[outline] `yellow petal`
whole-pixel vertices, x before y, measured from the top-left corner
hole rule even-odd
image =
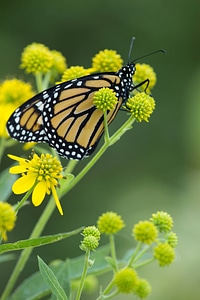
[[[43,180],[39,182],[35,187],[32,194],[32,202],[34,206],[39,206],[42,202],[43,201],[47,190],[46,184],[47,183]]]
[[[8,157],[14,160],[21,162],[26,162],[26,159],[13,155],[9,154],[7,154]]]
[[[58,197],[55,187],[54,188],[53,184],[51,188],[53,196],[57,207],[61,215],[63,215],[63,211]]]
[[[21,177],[15,181],[12,187],[12,191],[16,194],[21,194],[26,192],[32,188],[35,182],[36,178],[35,176],[28,176],[26,175]]]
[[[9,171],[11,174],[17,174],[27,172],[27,170],[26,166],[22,166],[18,165],[20,166],[15,166],[10,168]]]

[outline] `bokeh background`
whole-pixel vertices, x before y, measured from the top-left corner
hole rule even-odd
[[[122,55],[126,64],[131,37],[136,37],[131,59],[162,48],[167,51],[167,55],[157,54],[139,61],[151,64],[157,73],[158,82],[153,92],[157,105],[156,110],[148,123],[136,124],[118,143],[111,147],[84,179],[63,199],[64,217],[60,217],[56,210],[43,234],[51,234],[70,230],[83,225],[95,224],[98,216],[103,212],[111,210],[121,214],[126,223],[126,227],[119,238],[118,252],[121,256],[127,247],[124,239],[130,234],[133,224],[139,220],[149,218],[152,213],[158,210],[164,210],[171,214],[174,220],[174,231],[180,236],[176,262],[171,267],[159,268],[155,262],[139,273],[149,280],[154,290],[148,299],[178,300],[199,299],[200,265],[200,67],[200,39],[199,16],[200,6],[199,1],[159,0],[123,0],[79,1],[57,0],[12,1],[8,0],[0,3],[0,81],[14,76],[26,80],[32,80],[19,69],[21,51],[26,45],[33,42],[43,43],[51,49],[59,50],[66,56],[68,65],[83,65],[90,68],[92,58],[98,51],[106,48],[115,50]],[[28,265],[21,276],[21,280],[38,269],[36,255],[38,254],[47,262],[57,258],[63,258],[81,255],[79,247],[79,236],[53,245],[35,249]],[[21,211],[14,232],[9,234],[10,241],[27,238],[44,208],[45,204],[36,209],[31,204]],[[6,265],[1,264],[0,275],[1,289],[5,283],[15,263],[13,261]],[[116,129],[127,116],[120,111],[112,127]],[[10,161],[5,157],[1,170],[10,165]],[[12,153],[22,153],[20,144]],[[79,163],[77,171],[82,168],[86,161]],[[133,299],[127,296],[118,298]],[[94,295],[86,298],[95,299]],[[128,248],[132,244],[128,241]]]

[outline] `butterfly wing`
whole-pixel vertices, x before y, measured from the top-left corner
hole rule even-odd
[[[45,101],[46,101],[42,92],[29,100],[16,109],[10,117],[7,123],[7,130],[10,136],[15,139],[21,142],[47,142],[47,137],[44,128],[43,119],[42,115]]]
[[[104,119],[103,112],[97,109],[93,103],[93,96],[96,91],[103,87],[107,87],[114,90],[118,99],[116,106],[111,110],[107,112],[107,121],[109,125],[112,122],[121,106],[126,100],[130,91],[134,88],[132,84],[132,76],[135,70],[133,63],[124,67],[116,73],[112,72],[95,74],[86,76],[63,83],[46,90],[29,100],[19,107],[11,116],[7,123],[7,129],[10,136],[22,142],[46,142],[62,156],[67,158],[80,160],[89,155],[94,151],[104,131]]]
[[[44,106],[43,115],[44,123],[49,145],[55,149],[62,156],[72,159],[77,159],[79,160],[91,154],[95,149],[101,136],[104,131],[104,124],[103,126],[104,119],[103,112],[97,109],[96,108],[93,103],[93,99],[94,93],[102,87],[107,87],[115,90],[116,86],[120,83],[119,77],[114,73],[101,74],[103,73],[90,76],[86,76],[57,86],[51,97],[46,102]],[[114,118],[122,103],[122,99],[120,96],[119,101],[113,110],[109,111],[107,116],[108,124],[110,124]]]

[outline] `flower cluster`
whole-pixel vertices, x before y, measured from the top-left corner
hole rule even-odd
[[[90,250],[94,250],[98,247],[100,238],[100,232],[97,227],[93,226],[89,226],[84,229],[82,234],[84,238],[80,246],[81,250],[85,251]]]
[[[59,211],[62,216],[63,214],[62,208],[55,188],[58,186],[58,180],[64,177],[61,175],[62,169],[61,163],[56,158],[49,154],[41,154],[40,158],[36,153],[34,153],[32,159],[25,159],[12,155],[8,155],[10,158],[19,162],[19,165],[10,168],[10,173],[15,174],[21,174],[22,176],[16,180],[12,187],[13,192],[16,194],[21,194],[26,192],[32,189],[32,202],[35,206],[39,206],[42,202],[46,194],[50,194],[52,192],[55,202]]]
[[[66,69],[63,74],[61,80],[61,82],[63,82],[67,81],[81,77],[88,75],[89,75],[91,70],[89,69],[85,69],[84,67],[80,66],[71,66],[71,67]]]
[[[144,121],[148,122],[150,117],[153,112],[155,108],[155,100],[150,96],[143,92],[139,93],[138,93],[134,96],[128,99],[124,107],[133,115],[136,120],[136,121],[140,122]]]
[[[147,244],[149,245],[156,241],[156,240],[158,236],[158,231],[155,225],[149,221],[148,220],[146,221],[141,221],[134,226],[133,229],[133,235],[135,240],[145,244]]]
[[[22,53],[21,60],[21,68],[26,69],[24,70],[28,73],[36,74],[40,73],[44,74],[50,71],[52,71],[51,75],[63,73],[66,68],[66,60],[64,56],[58,51],[52,50],[52,51],[46,46],[42,44],[38,43],[32,43],[26,47]]]
[[[115,72],[119,70],[122,66],[123,61],[121,57],[115,50],[110,50],[106,49],[102,51],[101,51],[93,57],[92,62],[92,68],[93,68],[95,72]]]
[[[159,210],[157,213],[152,214],[150,220],[139,221],[138,223],[133,226],[132,233],[134,238],[138,243],[137,247],[130,257],[130,251],[127,255],[129,258],[127,264],[127,259],[126,254],[123,262],[123,258],[118,266],[115,252],[113,252],[114,244],[114,238],[110,239],[111,257],[106,260],[113,266],[114,272],[114,278],[112,283],[117,289],[118,293],[128,294],[131,293],[142,299],[147,297],[151,291],[151,286],[147,280],[140,277],[135,269],[141,265],[144,265],[150,261],[157,260],[160,266],[166,266],[171,264],[175,258],[175,253],[173,245],[177,245],[176,240],[177,242],[176,236],[171,230],[173,226],[173,220],[170,215]],[[125,225],[120,215],[113,212],[105,212],[98,218],[97,225],[101,233],[109,234],[111,236],[123,228]],[[146,252],[148,251],[152,253],[148,255],[148,260],[146,257]],[[164,233],[166,236],[159,236]],[[118,267],[124,264],[123,268]]]
[[[156,244],[153,249],[153,254],[154,258],[158,260],[160,266],[165,266],[170,264],[174,261],[175,257],[175,252],[174,248],[177,246],[178,240],[177,235],[173,232],[171,230],[173,226],[173,220],[171,216],[167,213],[162,211],[158,211],[157,213],[152,214],[150,221],[146,220],[147,221],[141,221],[133,227],[133,235],[136,241],[149,245]],[[161,236],[162,233],[165,236]]]
[[[114,212],[107,212],[105,213],[104,213],[99,217],[97,222],[97,226],[101,233],[103,233],[107,235],[112,234],[114,234],[121,230],[125,225],[120,215],[119,215]]]
[[[142,278],[140,278],[135,270],[129,267],[122,269],[116,273],[114,280],[114,282],[117,287],[119,292],[125,294],[133,293],[135,295],[141,299],[146,298],[151,292],[151,286],[148,281]]]
[[[94,93],[93,102],[93,103],[96,107],[97,108],[102,111],[105,112],[108,110],[110,110],[114,109],[118,101],[118,100],[114,91],[108,88],[104,87],[98,90],[98,91]]]

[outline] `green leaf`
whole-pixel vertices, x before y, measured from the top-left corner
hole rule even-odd
[[[43,278],[48,286],[52,292],[56,297],[57,299],[64,300],[68,300],[68,298],[66,295],[64,290],[61,286],[58,280],[53,272],[48,266],[49,265],[45,264],[43,260],[38,256],[38,260],[40,272]]]
[[[64,289],[67,296],[70,297],[70,261],[68,258],[66,261],[61,263],[56,260],[56,261],[51,262],[50,266],[52,269],[58,265],[59,263],[59,267],[60,268],[56,269],[56,276],[60,284],[63,288]],[[59,300],[54,296],[56,295],[52,294],[51,299],[52,300]]]
[[[14,243],[8,243],[1,245],[0,246],[0,253],[16,250],[20,250],[31,247],[37,247],[48,244],[53,243],[72,236],[77,234],[82,231],[83,227],[79,228],[70,232],[65,233],[61,233],[53,235],[46,236],[30,239],[18,241]]]
[[[0,175],[0,195],[1,201],[5,202],[8,199],[12,192],[11,188],[14,182],[17,178],[17,175],[9,173],[9,169],[5,169]]]
[[[83,266],[85,255],[80,256],[69,260],[67,257],[66,261],[58,260],[54,261],[51,265],[52,270],[69,297],[70,290],[69,286],[71,280],[80,279],[83,270]],[[44,296],[50,294],[50,289],[41,278],[41,274],[38,272],[35,273],[22,282],[9,298],[9,300],[17,300],[22,299],[31,300],[40,299]],[[105,258],[109,253],[109,245],[98,248],[95,252],[91,253],[91,258],[96,260],[93,267],[88,270],[88,274],[93,274],[97,275],[99,274],[103,274],[111,270],[110,265],[106,262]]]

